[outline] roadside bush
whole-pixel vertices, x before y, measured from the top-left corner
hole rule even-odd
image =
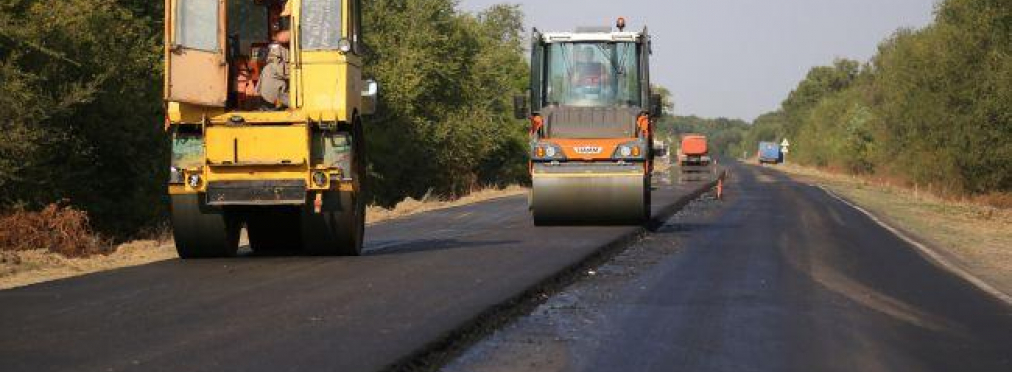
[[[18,208],[6,215],[0,217],[0,251],[21,251],[41,249],[47,249],[51,252],[63,255],[67,257],[86,257],[98,254],[108,253],[111,245],[91,229],[87,213],[65,205],[51,204],[40,211],[28,211],[22,208]]]

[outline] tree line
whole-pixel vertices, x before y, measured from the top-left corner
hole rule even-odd
[[[718,155],[728,157],[739,157],[743,154],[739,150],[744,136],[749,130],[749,123],[740,119],[718,118],[703,118],[696,116],[665,115],[657,121],[658,138],[668,141],[671,145],[672,153],[677,150],[680,142],[680,135],[693,133],[706,135],[712,155]]]
[[[169,145],[163,129],[162,76],[163,1],[147,0],[0,0],[0,113],[0,211],[36,210],[61,201],[88,213],[97,230],[123,238],[165,220]],[[366,121],[369,191],[374,202],[388,206],[407,196],[436,195],[459,196],[481,186],[525,182],[526,134],[525,123],[510,118],[511,95],[524,89],[528,68],[523,53],[523,15],[517,6],[494,6],[475,15],[457,10],[454,0],[376,0],[364,2],[365,39],[371,50],[365,75],[376,78],[382,85],[379,115]]]
[[[831,65],[813,68],[783,102],[778,110],[760,116],[744,135],[740,147],[754,150],[759,140],[776,141],[788,137],[792,142],[791,159],[803,164],[831,168],[857,174],[873,174],[897,178],[948,195],[970,195],[1012,191],[1012,3],[1004,0],[944,0],[936,6],[934,22],[923,29],[899,31],[880,45],[877,53],[867,64],[841,58]]]

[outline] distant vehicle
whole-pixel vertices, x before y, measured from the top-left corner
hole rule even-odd
[[[668,158],[670,155],[670,143],[667,141],[655,139],[653,146],[655,154],[655,158]]]
[[[709,154],[708,141],[706,136],[699,134],[686,134],[682,136],[679,152],[679,165],[682,167],[703,166],[704,167],[709,166],[712,160]]]
[[[758,158],[759,164],[777,164],[782,162],[782,154],[780,145],[775,142],[760,142],[759,145]]]

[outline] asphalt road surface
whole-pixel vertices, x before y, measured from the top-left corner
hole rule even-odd
[[[524,371],[801,371],[1012,371],[1012,308],[923,258],[916,249],[853,209],[818,188],[793,181],[770,169],[733,165],[726,200],[696,203],[587,278],[560,292],[526,316],[473,346],[444,370],[453,372]]]
[[[346,258],[286,257],[276,258],[245,257],[234,259],[189,261],[175,260],[4,291],[0,291],[0,371],[346,371],[376,371],[407,360],[491,308],[515,297],[594,255],[603,247],[629,240],[643,230],[635,227],[533,227],[525,197],[514,197],[418,215],[369,227],[366,257]],[[664,216],[702,192],[705,181],[661,186],[654,194],[654,216]]]

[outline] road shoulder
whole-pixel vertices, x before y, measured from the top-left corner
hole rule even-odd
[[[863,178],[829,173],[805,167],[787,165],[774,168],[800,182],[821,187],[835,197],[851,205],[913,245],[928,259],[1007,303],[1012,305],[1012,250],[1007,248],[1012,246],[1012,211],[972,203],[946,200],[896,186],[875,183]]]

